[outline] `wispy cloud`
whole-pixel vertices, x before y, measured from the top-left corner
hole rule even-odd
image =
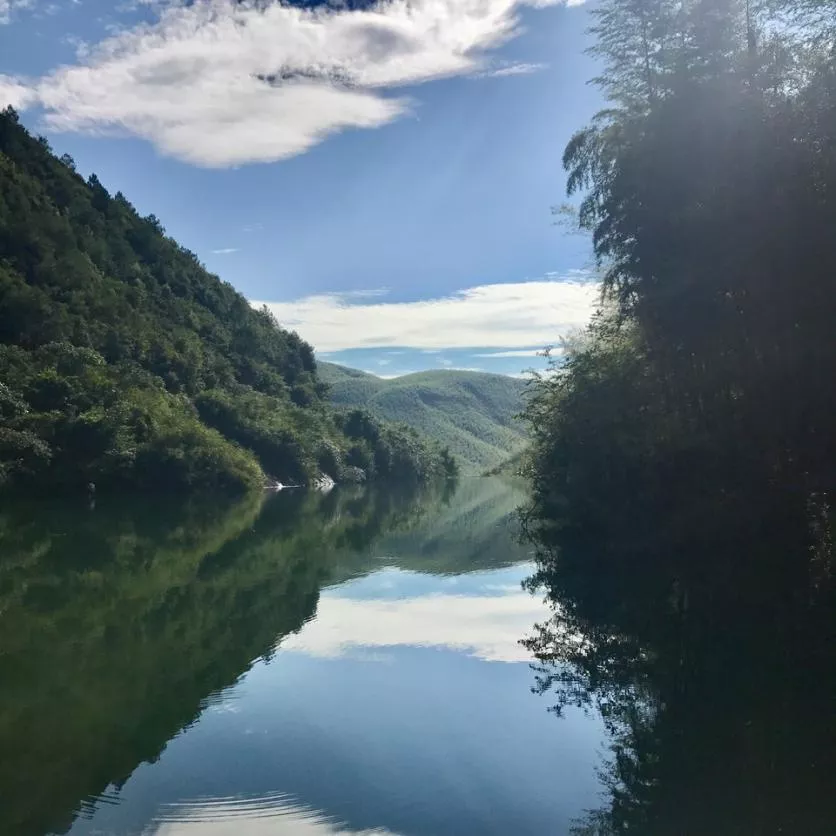
[[[477,79],[484,78],[494,78],[515,76],[522,75],[528,75],[542,71],[548,68],[548,64],[538,63],[521,63],[501,64],[491,68],[475,73],[472,77]]]
[[[320,352],[333,352],[362,348],[406,347],[430,352],[453,348],[525,350],[525,356],[532,356],[532,345],[551,345],[588,322],[597,302],[599,290],[595,282],[578,280],[577,273],[572,279],[484,285],[466,289],[445,297],[410,302],[356,301],[339,294],[314,295],[292,302],[253,302],[256,307],[266,303],[281,324],[296,331]]]
[[[211,250],[211,253],[215,255],[226,255],[235,253],[239,251],[240,248],[228,247],[226,248],[222,248]]]
[[[11,21],[13,13],[19,10],[32,7],[35,0],[0,0],[0,24],[7,24]]]
[[[508,75],[535,71],[537,65],[517,64],[490,70],[490,51],[519,33],[521,8],[557,5],[564,0],[391,0],[353,11],[331,6],[303,10],[277,1],[240,3],[235,0],[197,0],[191,3],[145,4],[157,15],[154,21],[114,34],[71,65],[33,81],[0,77],[0,96],[11,93],[18,106],[37,104],[43,108],[47,125],[55,130],[95,133],[108,131],[144,137],[164,154],[209,167],[279,160],[298,155],[344,128],[378,128],[410,112],[412,104],[399,90],[445,77],[480,73]],[[4,7],[21,0],[0,0],[0,16]]]
[[[479,353],[473,353],[473,357],[497,359],[505,359],[533,357],[543,356],[544,347],[537,349],[527,349]]]

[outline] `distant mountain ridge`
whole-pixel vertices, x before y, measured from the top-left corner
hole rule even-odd
[[[329,385],[331,402],[336,406],[365,408],[375,417],[408,425],[448,447],[466,469],[480,472],[497,466],[522,449],[526,443],[526,434],[515,416],[521,411],[526,384],[525,380],[490,373],[448,370],[434,370],[411,374],[392,379],[383,379],[369,373],[330,363],[318,362],[319,377]]]

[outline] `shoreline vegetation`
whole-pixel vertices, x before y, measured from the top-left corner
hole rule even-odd
[[[48,493],[83,492],[92,484],[99,490],[240,493],[274,483],[312,485],[327,479],[337,482],[394,481],[417,482],[457,476],[458,466],[450,452],[406,427],[387,424],[358,409],[336,410],[328,403],[328,389],[318,375],[312,348],[294,333],[283,330],[266,309],[256,310],[232,286],[206,271],[195,255],[167,236],[156,216],[140,217],[122,193],[111,196],[94,174],[84,181],[69,156],[55,157],[45,139],[31,137],[11,107],[0,113],[0,490]]]
[[[557,714],[567,705],[591,705],[601,712],[612,738],[602,806],[575,823],[574,836],[778,833],[831,834],[836,817],[836,730],[832,702],[836,678],[836,563],[834,551],[836,317],[836,24],[831,3],[802,0],[751,3],[734,0],[602,0],[591,11],[606,108],[570,140],[563,157],[578,226],[590,234],[605,284],[602,309],[586,332],[569,341],[563,360],[534,384],[526,413],[534,442],[526,466],[532,490],[523,521],[536,550],[537,571],[528,584],[554,602],[554,617],[534,629],[526,644],[539,661],[535,690],[551,699]]]

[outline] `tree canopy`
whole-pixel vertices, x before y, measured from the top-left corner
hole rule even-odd
[[[364,461],[363,477],[386,476],[423,479],[455,470],[450,457],[406,431],[378,426],[374,440],[344,433],[344,419],[332,411],[324,398],[327,388],[318,377],[312,348],[294,333],[282,329],[266,309],[256,310],[232,286],[206,271],[195,255],[167,236],[156,216],[141,217],[121,193],[111,196],[94,174],[85,182],[69,157],[55,158],[45,140],[31,138],[11,108],[0,114],[0,473],[0,486],[75,489],[89,482],[143,489],[243,489],[263,483],[266,473],[285,482],[308,482],[326,465],[332,478],[360,478],[346,460],[353,450]]]
[[[534,632],[528,644],[541,661],[537,689],[558,694],[557,705],[595,701],[614,735],[605,806],[578,823],[577,834],[762,833],[830,833],[834,819],[832,791],[834,725],[831,711],[836,602],[832,512],[836,453],[834,406],[836,283],[836,26],[832,3],[743,0],[601,0],[591,12],[607,108],[571,139],[564,153],[570,195],[578,197],[578,225],[589,232],[604,280],[601,311],[586,331],[569,341],[565,357],[535,384],[527,414],[534,441],[527,463],[533,493],[524,515],[528,533],[538,548],[533,587],[545,587],[555,604],[554,618]]]

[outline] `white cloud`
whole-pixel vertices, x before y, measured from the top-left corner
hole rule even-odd
[[[353,304],[351,300],[339,294],[316,295],[291,302],[252,302],[257,308],[266,303],[282,325],[296,331],[320,352],[334,352],[357,348],[406,347],[432,352],[450,348],[520,349],[534,345],[553,345],[578,328],[587,324],[594,310],[599,292],[597,284],[588,281],[569,280],[483,285],[463,290],[447,297],[410,302],[373,301]]]
[[[338,597],[329,598],[327,606],[320,607],[318,615],[297,634],[286,637],[281,644],[282,649],[301,651],[316,657],[335,658],[361,649],[405,646],[443,647],[463,652],[486,661],[513,663],[531,661],[530,655],[519,643],[519,638],[531,630],[531,625],[544,618],[547,613],[542,601],[520,590],[519,585],[501,590],[499,594],[483,597],[471,597],[447,594],[394,600],[362,600]]]
[[[538,63],[510,63],[512,64],[499,65],[494,68],[485,70],[477,73],[472,76],[474,78],[493,78],[514,76],[521,75],[527,75],[539,72],[548,68],[548,64]]]
[[[538,349],[528,349],[481,353],[474,353],[472,357],[497,359],[514,358],[537,357],[543,355],[543,348]]]
[[[0,74],[0,109],[10,106],[16,109],[22,109],[32,104],[37,99],[32,89],[22,80],[12,76]],[[0,23],[3,23],[2,12],[2,7],[0,7]]]
[[[219,255],[223,255],[232,254],[238,252],[239,248],[229,247],[227,248],[223,248],[211,250],[212,254]]]
[[[33,6],[33,0],[0,0],[0,24],[6,24],[10,22],[12,17],[13,12]]]
[[[152,142],[162,153],[204,166],[220,166],[280,160],[302,153],[343,128],[378,128],[411,111],[410,100],[395,91],[443,77],[490,71],[488,51],[518,34],[520,8],[556,5],[563,0],[382,0],[364,11],[349,11],[328,6],[308,11],[274,1],[240,3],[233,0],[199,0],[193,3],[149,4],[158,15],[157,21],[114,34],[80,58],[78,65],[63,67],[30,84],[30,103],[40,104],[51,129],[91,133],[114,132],[140,136]],[[532,72],[536,65],[518,64],[494,70],[493,75]]]
[[[410,373],[409,372],[391,373],[387,374],[383,374],[378,371],[367,369],[361,369],[361,371],[379,378],[383,380],[392,380]]]

